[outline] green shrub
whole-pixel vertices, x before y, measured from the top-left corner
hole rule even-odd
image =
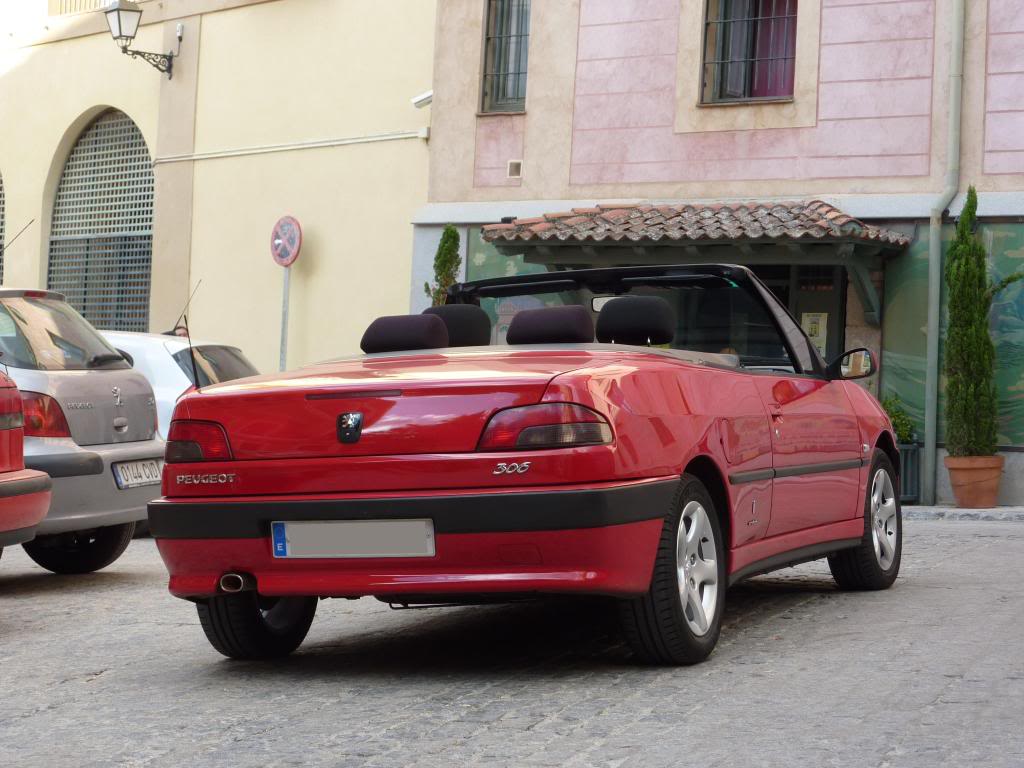
[[[969,188],[967,198],[946,263],[946,278],[948,294],[948,329],[945,349],[946,397],[946,446],[951,456],[986,456],[995,454],[997,441],[997,399],[994,381],[995,367],[995,348],[990,335],[989,318],[993,297],[1011,283],[1024,277],[1024,273],[1017,273],[994,284],[989,278],[986,249],[976,234],[977,195],[973,186]]]
[[[886,397],[882,401],[882,406],[891,420],[898,444],[908,444],[914,442],[914,429],[915,425],[911,417],[903,407],[898,396],[894,394]]]
[[[444,227],[434,260],[434,273],[435,279],[433,287],[428,283],[424,284],[425,293],[432,300],[432,305],[437,306],[444,304],[448,288],[456,282],[461,264],[459,253],[460,238],[457,228],[450,224]]]

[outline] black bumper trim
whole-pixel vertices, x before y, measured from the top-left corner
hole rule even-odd
[[[0,482],[0,498],[5,498],[44,492],[51,490],[52,484],[50,477],[43,475],[32,477]]]
[[[432,519],[437,534],[563,530],[611,526],[662,518],[667,512],[678,487],[677,479],[598,489],[492,493],[441,496],[268,502],[264,501],[219,503],[154,501],[147,506],[152,537],[175,539],[235,538],[259,538],[269,536],[271,521],[399,519]]]
[[[102,458],[99,454],[91,452],[82,452],[70,454],[44,454],[25,457],[25,463],[27,468],[45,472],[55,478],[94,475],[102,474],[104,466]]]
[[[0,531],[0,548],[21,544],[31,541],[35,538],[36,526],[32,526],[18,529],[4,531]]]

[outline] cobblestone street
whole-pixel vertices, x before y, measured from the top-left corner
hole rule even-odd
[[[823,561],[756,579],[730,592],[722,641],[708,663],[691,668],[659,669],[632,665],[603,604],[555,603],[395,612],[375,600],[323,602],[306,644],[292,658],[272,664],[228,662],[208,647],[192,605],[168,596],[162,564],[150,539],[134,541],[125,557],[107,571],[85,577],[58,577],[38,569],[17,547],[6,550],[0,563],[0,763],[5,766],[448,766],[474,765],[613,766],[1019,766],[1024,764],[1024,593],[1024,523],[916,521],[906,523],[903,572],[894,590],[880,593],[837,593]]]

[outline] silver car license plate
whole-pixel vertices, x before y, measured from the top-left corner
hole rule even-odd
[[[369,558],[432,557],[435,553],[435,540],[432,520],[426,519],[408,520],[320,521],[272,522],[273,557],[278,558]]]
[[[162,461],[157,459],[144,460],[118,463],[112,465],[115,479],[119,489],[124,489],[161,484]]]

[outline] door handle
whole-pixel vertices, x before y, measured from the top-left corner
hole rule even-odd
[[[782,406],[778,403],[773,402],[769,404],[769,409],[771,416],[775,419],[781,419],[783,416],[783,411]]]

